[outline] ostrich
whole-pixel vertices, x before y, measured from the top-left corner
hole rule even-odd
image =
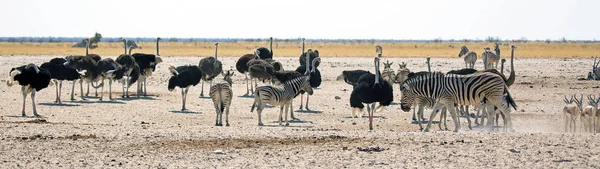
[[[215,43],[215,57],[207,57],[200,60],[199,65],[199,66],[202,71],[202,90],[200,96],[200,98],[204,97],[203,91],[204,82],[207,81],[211,81],[210,86],[212,86],[212,80],[222,72],[222,62],[218,60],[218,43]]]
[[[271,37],[269,38],[270,42],[270,46],[269,50],[263,47],[257,49],[259,57],[260,58],[264,60],[273,66],[275,71],[283,71],[283,66],[280,62],[273,60],[274,53],[273,50],[272,46],[273,42],[273,38]]]
[[[138,80],[138,79],[140,75],[140,68],[137,64],[134,57],[130,55],[126,54],[126,51],[125,54],[120,54],[115,61],[120,65],[123,70],[124,74],[123,76],[127,76],[127,79],[120,79],[122,80],[123,88],[123,93],[122,97],[126,97],[129,98],[129,87]],[[127,51],[127,39],[121,39],[124,44],[124,50]],[[138,92],[137,94],[138,98],[140,96]]]
[[[86,52],[85,56],[90,57],[96,62],[100,61],[101,59],[101,57],[99,55],[95,54],[89,54],[89,50],[90,46],[89,46],[91,43],[89,38],[87,38],[85,39],[86,45]],[[89,96],[90,88],[90,84],[92,84],[88,82],[87,85],[87,90],[85,94],[86,97]],[[95,96],[98,96],[97,88],[95,88]],[[80,83],[84,83],[83,82],[83,80],[80,80]],[[72,100],[74,100],[73,96],[71,99]],[[82,55],[81,57],[83,57]],[[82,85],[84,84],[80,84]],[[83,93],[82,94],[83,96]]]
[[[61,98],[62,88],[62,82],[65,80],[69,81],[73,81],[73,83],[71,93],[71,98],[74,99],[73,96],[76,81],[80,78],[81,74],[74,69],[66,67],[63,63],[66,63],[66,59],[62,58],[54,58],[49,61],[49,62],[44,63],[39,67],[41,68],[49,71],[51,75],[51,77],[56,85],[56,98],[55,103],[60,104],[62,104]]]
[[[81,97],[82,100],[86,100],[86,99],[83,94],[83,81],[88,82],[86,83],[91,83],[99,81],[101,79],[101,75],[97,68],[97,62],[93,57],[89,56],[66,56],[66,62],[62,65],[64,65],[69,68],[74,69],[83,74],[80,79],[80,90],[82,94]],[[99,88],[97,86],[93,86],[93,84],[91,85],[95,88]],[[71,100],[75,100],[72,97]]]
[[[191,65],[187,65],[175,67],[171,64],[168,68],[172,75],[169,80],[168,85],[168,90],[173,91],[177,87],[182,88],[181,95],[182,93],[182,111],[187,111],[185,104],[187,96],[188,91],[191,86],[196,86],[204,75],[199,66]]]
[[[236,68],[240,73],[245,75],[246,86],[247,90],[246,94],[243,96],[249,96],[251,91],[253,95],[254,89],[251,83],[249,83],[248,76],[249,69],[248,64],[249,62],[255,59],[258,59],[258,56],[254,54],[246,54],[241,57],[240,57],[236,63]],[[250,84],[250,88],[247,86]]]
[[[379,69],[380,62],[381,52],[378,47],[378,56],[374,58],[375,70],[375,74],[366,74],[362,75],[359,79],[358,85],[353,89],[350,99],[350,104],[353,109],[353,115],[358,112],[364,107],[363,103],[368,103],[367,108],[369,119],[369,129],[373,131],[372,121],[373,115],[376,111],[375,103],[379,102],[379,106],[377,109],[382,108],[382,106],[389,106],[393,100],[393,91],[392,86],[388,83],[380,83],[381,79],[380,78],[381,75]]]
[[[309,73],[310,74],[309,78],[310,77],[309,81],[312,88],[314,88],[319,87],[322,82],[322,79],[320,71],[316,68],[317,63],[320,63],[320,58],[318,57],[313,60],[310,68],[309,65],[310,64],[304,64],[307,66],[299,66],[296,70],[296,72],[301,73],[307,74]],[[301,91],[301,103],[299,109],[302,110],[303,102],[303,96],[305,92],[306,91]],[[311,95],[307,95],[307,99],[305,107],[306,111],[310,111],[309,106],[308,108],[309,96]],[[308,49],[307,52],[308,57],[306,57],[306,61],[308,62],[312,52],[311,49]],[[310,71],[308,70],[311,68]]]
[[[156,51],[157,51],[156,55],[152,54],[136,53],[132,54],[141,71],[140,74],[141,75],[137,87],[137,93],[141,93],[145,96],[147,96],[146,86],[147,82],[146,83],[147,77],[151,76],[154,71],[155,71],[157,64],[162,63],[162,59],[158,56],[160,56],[159,51],[159,43],[161,39],[159,36],[156,40]]]
[[[101,83],[99,86],[101,86],[101,94],[99,100],[102,101],[103,99],[104,80],[107,79],[109,80],[109,100],[113,100],[112,95],[112,81],[122,79],[125,73],[123,67],[118,63],[112,59],[110,58],[106,58],[101,60],[97,63],[97,71],[100,73]]]
[[[344,80],[347,84],[352,85],[353,89],[357,85],[360,77],[365,74],[371,74],[371,72],[363,70],[346,70],[348,71],[344,71],[335,79],[338,81]]]
[[[31,63],[29,64],[18,67],[12,68],[9,74],[10,78],[7,82],[8,87],[12,86],[15,81],[21,86],[21,90],[23,95],[23,103],[22,116],[26,117],[25,108],[27,94],[31,93],[33,114],[37,117],[41,116],[37,112],[35,101],[35,93],[47,87],[51,84],[51,75],[49,71],[43,68],[39,68],[34,64]]]

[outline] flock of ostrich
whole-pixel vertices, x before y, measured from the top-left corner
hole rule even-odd
[[[461,127],[459,116],[467,119],[469,129],[472,129],[471,118],[475,118],[475,124],[483,126],[484,130],[494,130],[499,126],[498,119],[502,116],[504,130],[514,131],[510,114],[517,106],[509,91],[511,85],[515,83],[514,52],[517,46],[511,45],[510,74],[507,78],[504,74],[505,59],[500,59],[500,50],[497,43],[493,52],[487,47],[481,55],[485,70],[475,70],[474,66],[478,58],[477,54],[465,46],[461,47],[458,57],[464,57],[465,68],[444,73],[432,71],[427,57],[428,71],[412,72],[406,67],[406,63],[398,63],[399,68],[397,72],[392,69],[393,63],[388,60],[384,63],[384,70],[379,70],[383,52],[382,46],[376,45],[376,55],[373,60],[374,70],[345,70],[335,79],[354,86],[349,100],[352,111],[351,117],[361,117],[366,104],[369,123],[369,130],[373,131],[373,115],[394,101],[394,85],[398,84],[401,97],[400,101],[401,109],[407,112],[413,109],[412,122],[418,124],[422,131],[429,131],[432,123],[428,122],[425,128],[421,124],[426,121],[424,117],[424,108],[432,108],[430,122],[440,113],[440,130],[449,130],[446,126],[446,113],[449,112],[455,125],[454,132],[459,131]],[[61,91],[63,81],[72,81],[71,100],[75,100],[74,94],[76,82],[80,84],[81,99],[86,100],[90,90],[90,84],[96,91],[100,89],[99,101],[104,101],[103,90],[108,79],[108,100],[113,100],[112,91],[113,80],[121,83],[122,97],[129,97],[129,88],[137,81],[136,96],[146,95],[146,80],[156,70],[156,66],[161,62],[159,47],[160,38],[156,38],[156,54],[137,53],[131,54],[132,48],[127,46],[127,40],[123,38],[124,52],[115,59],[103,58],[96,54],[88,54],[89,44],[84,55],[55,58],[39,66],[32,63],[10,69],[8,85],[12,86],[15,82],[20,85],[23,96],[22,116],[26,116],[25,110],[27,95],[31,94],[33,115],[40,118],[36,109],[35,96],[37,92],[56,83],[56,104],[62,104]],[[244,96],[255,98],[251,110],[257,112],[259,126],[263,125],[261,115],[266,105],[280,106],[279,125],[288,126],[288,115],[293,120],[298,119],[294,116],[292,102],[299,94],[301,98],[299,110],[309,110],[309,97],[314,93],[313,88],[321,86],[321,74],[318,68],[321,62],[318,50],[306,49],[302,37],[302,49],[299,59],[299,66],[294,70],[284,70],[282,64],[273,58],[273,38],[270,38],[270,48],[260,47],[251,53],[241,56],[236,63],[237,72],[245,75],[246,89]],[[176,87],[181,88],[182,106],[181,110],[186,112],[186,101],[188,90],[202,82],[200,97],[204,97],[204,82],[209,83],[209,96],[213,102],[216,114],[215,126],[223,126],[223,114],[225,114],[225,126],[229,126],[229,108],[234,96],[231,77],[235,72],[223,70],[223,65],[218,56],[218,43],[215,43],[215,55],[201,59],[197,65],[193,64],[175,66],[169,64],[168,69],[171,75],[168,81],[168,90],[173,91]],[[600,112],[597,107],[600,99],[588,95],[589,106],[583,107],[583,97],[572,96],[569,100],[565,95],[565,131],[575,131],[576,119],[580,118],[583,130],[590,132],[599,132]],[[477,109],[477,114],[469,115],[469,105]],[[221,77],[223,82],[212,84],[216,77]],[[88,87],[84,95],[84,81]],[[259,86],[258,81],[264,84]],[[489,120],[484,124],[485,119]]]

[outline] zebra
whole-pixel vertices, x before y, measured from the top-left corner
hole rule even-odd
[[[461,49],[460,54],[459,52],[458,57],[462,57],[463,55],[465,56],[464,59],[466,68],[474,68],[474,66],[477,60],[477,54],[474,52],[470,52],[468,48],[466,46],[462,46]]]
[[[233,94],[232,87],[232,81],[231,76],[233,76],[234,72],[228,71],[226,72],[228,73],[220,73],[223,75],[225,83],[218,83],[214,85],[210,88],[209,96],[210,96],[214,104],[216,113],[216,126],[222,126],[222,117],[224,111],[226,114],[226,126],[230,126],[228,116],[229,118],[229,107],[230,107]]]
[[[493,69],[497,69],[500,58],[498,54],[497,56],[496,54],[491,52],[489,47],[485,47],[487,48],[484,48],[484,53],[483,51],[482,56],[484,59],[484,69],[491,69],[493,63],[494,67]]]
[[[472,74],[464,75],[450,74],[446,75],[440,72],[432,72],[434,73],[424,74],[418,76],[414,76],[405,81],[401,87],[402,94],[401,103],[401,109],[406,112],[409,112],[417,97],[427,97],[437,102],[429,119],[433,119],[442,106],[446,106],[450,112],[455,125],[454,132],[458,132],[460,128],[457,117],[455,104],[460,105],[474,105],[479,103],[485,99],[489,110],[493,110],[494,106],[498,107],[500,111],[505,114],[509,128],[512,128],[512,122],[510,118],[510,107],[516,109],[517,105],[512,98],[502,77],[494,73],[488,72],[477,72]],[[492,114],[488,116],[488,127],[492,125],[491,122],[495,116],[495,111],[491,111]],[[428,123],[427,127],[422,131],[427,132],[432,124]]]
[[[285,126],[289,126],[287,118],[288,111],[294,98],[299,94],[301,90],[306,91],[310,96],[314,93],[309,81],[311,76],[300,76],[284,83],[283,86],[273,87],[275,86],[260,86],[255,89],[255,100],[250,111],[253,112],[255,107],[257,107],[258,119],[258,125],[263,126],[261,115],[262,111],[264,108],[263,106],[267,104],[274,106],[280,106],[279,125],[282,125],[282,115],[285,107]]]
[[[393,62],[389,62],[389,60],[384,63],[384,69],[382,73],[382,78],[386,81],[391,85],[394,84],[395,78],[395,72],[392,68],[391,70],[391,64],[392,66]]]

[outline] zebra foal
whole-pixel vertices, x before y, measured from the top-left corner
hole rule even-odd
[[[310,96],[314,93],[309,81],[311,76],[300,76],[284,83],[283,86],[261,86],[256,88],[255,93],[255,100],[250,111],[253,112],[255,107],[257,108],[258,120],[258,125],[263,126],[261,115],[265,105],[267,104],[273,106],[280,106],[279,125],[282,125],[282,116],[285,107],[285,126],[289,125],[287,118],[288,111],[294,98],[302,91],[306,91]]]
[[[216,126],[222,126],[223,112],[225,112],[226,116],[226,126],[230,126],[228,116],[229,118],[229,107],[230,107],[233,94],[232,87],[232,81],[231,76],[235,73],[233,72],[227,71],[227,73],[222,73],[222,74],[224,78],[223,80],[227,83],[218,83],[212,86],[210,89],[209,95],[211,98],[215,107],[216,115]]]

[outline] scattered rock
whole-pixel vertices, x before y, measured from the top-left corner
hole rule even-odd
[[[341,99],[341,97],[337,96],[335,96],[336,101],[337,100]]]
[[[216,150],[215,149],[214,154],[222,155],[226,153],[222,150]]]
[[[381,148],[378,146],[371,146],[367,147],[364,148],[362,147],[358,147],[356,148],[360,151],[367,152],[380,152],[385,150],[389,150],[389,148],[385,149],[387,148]]]
[[[513,148],[512,148],[508,150],[511,152],[514,153],[520,153],[520,151]]]
[[[343,150],[345,151],[349,149],[348,148],[347,146],[343,146]]]

